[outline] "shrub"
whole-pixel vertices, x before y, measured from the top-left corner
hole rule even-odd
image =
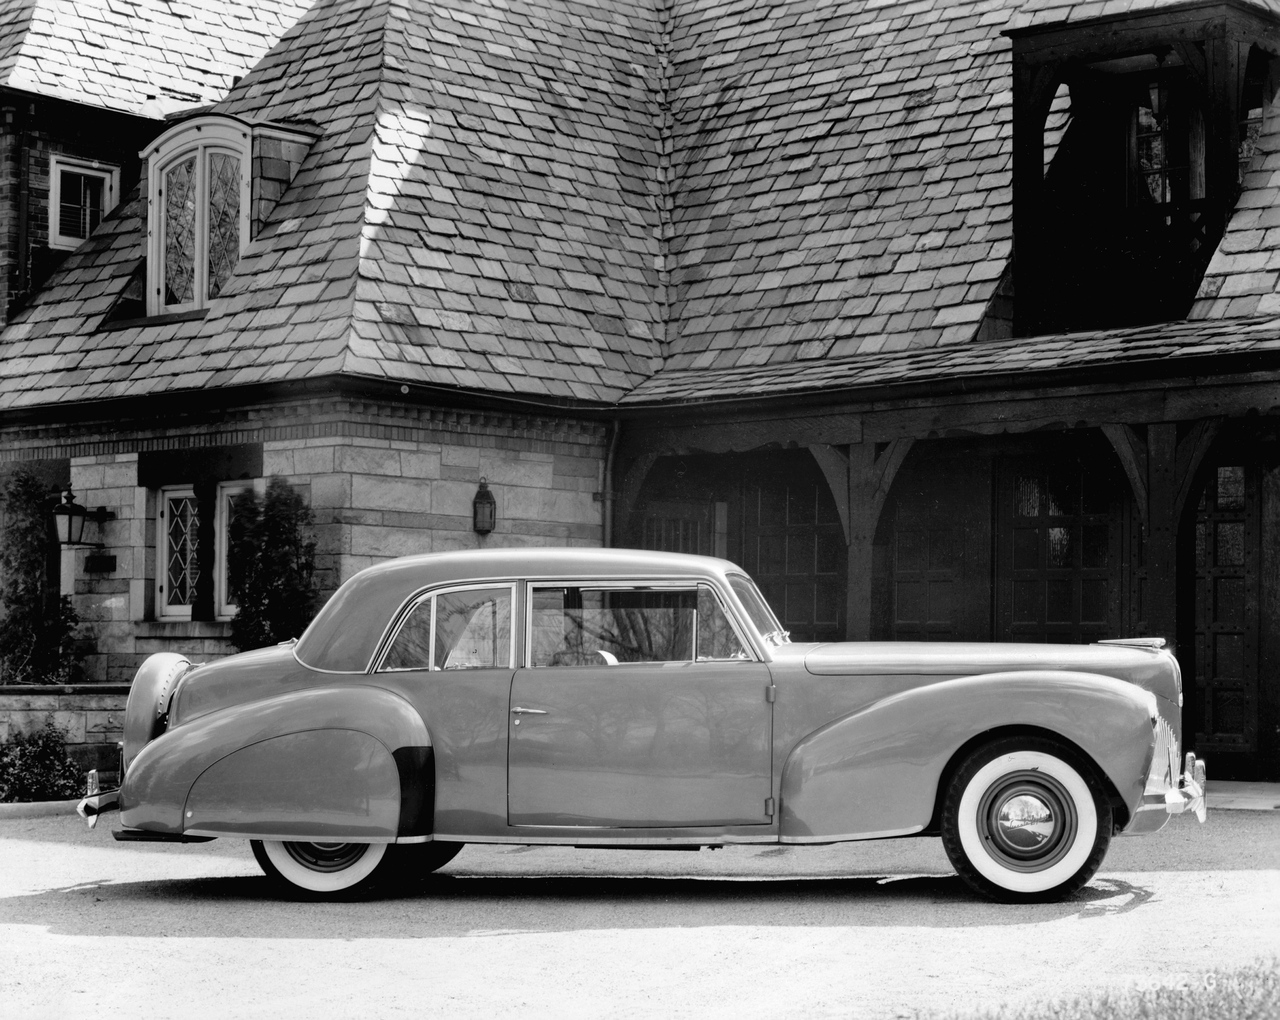
[[[252,489],[234,497],[228,556],[228,585],[238,608],[232,623],[231,641],[241,650],[261,647],[299,636],[312,617],[317,594],[314,578],[315,541],[312,535],[313,515],[298,493],[282,478],[272,477],[261,500]]]
[[[77,680],[79,669],[72,633],[79,621],[68,597],[58,595],[56,577],[49,569],[57,549],[50,522],[51,501],[42,483],[30,472],[20,469],[11,476],[0,497],[4,523],[0,544],[0,683],[63,683]]]
[[[67,757],[65,750],[67,733],[50,720],[43,728],[25,736],[20,734],[0,750],[0,802],[56,800],[75,797],[82,792],[81,776],[77,765]]]

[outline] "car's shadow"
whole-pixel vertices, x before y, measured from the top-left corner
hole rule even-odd
[[[855,927],[914,926],[938,928],[1024,924],[1072,917],[1093,918],[1133,910],[1152,899],[1152,891],[1109,877],[1099,878],[1064,902],[1045,904],[996,904],[978,898],[955,876],[758,879],[623,877],[525,877],[440,874],[418,883],[338,902],[314,902],[285,898],[264,878],[254,876],[119,883],[93,883],[0,900],[0,915],[6,923],[39,925],[59,934],[82,936],[204,936],[215,930],[219,936],[259,938],[429,938],[568,931],[714,926],[799,927]]]

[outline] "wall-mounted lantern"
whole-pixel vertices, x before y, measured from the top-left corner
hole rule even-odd
[[[69,488],[62,492],[61,501],[55,507],[53,512],[57,536],[61,545],[66,546],[95,545],[100,547],[102,543],[84,543],[83,538],[84,528],[86,520],[91,518],[101,527],[106,521],[115,519],[115,514],[101,506],[92,512],[75,502],[73,491]]]
[[[473,500],[473,530],[478,533],[484,535],[493,531],[496,523],[496,499],[488,487],[486,478],[482,477],[479,484],[479,488]]]

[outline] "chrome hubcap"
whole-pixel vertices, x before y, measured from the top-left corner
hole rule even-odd
[[[1042,798],[1029,793],[1024,793],[1007,799],[999,809],[996,819],[1000,837],[1007,844],[1028,851],[1035,851],[1053,837],[1055,823],[1052,809]]]
[[[368,845],[359,843],[331,843],[285,842],[283,846],[291,858],[310,870],[321,872],[332,872],[344,870],[355,864],[368,851]]]
[[[1022,770],[1000,777],[985,793],[978,807],[978,831],[989,854],[1004,867],[1021,872],[1043,871],[1051,867],[1069,851],[1075,840],[1078,820],[1074,802],[1067,790],[1054,778],[1036,770]]]

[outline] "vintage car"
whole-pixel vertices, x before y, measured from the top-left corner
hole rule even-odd
[[[194,841],[226,836],[248,838],[265,874],[301,895],[334,895],[387,877],[430,873],[470,842],[668,849],[733,844],[816,844],[939,834],[954,867],[974,890],[1002,900],[1058,899],[1082,887],[1099,867],[1113,833],[1148,833],[1188,808],[1204,819],[1204,768],[1189,754],[1180,769],[1181,681],[1178,663],[1158,638],[1075,646],[937,643],[792,643],[751,578],[731,562],[706,557],[626,550],[506,549],[413,556],[371,566],[342,585],[298,640],[197,666],[174,654],[153,654],[137,672],[126,708],[121,788],[83,802],[86,817],[115,806],[121,810],[120,840]]]

